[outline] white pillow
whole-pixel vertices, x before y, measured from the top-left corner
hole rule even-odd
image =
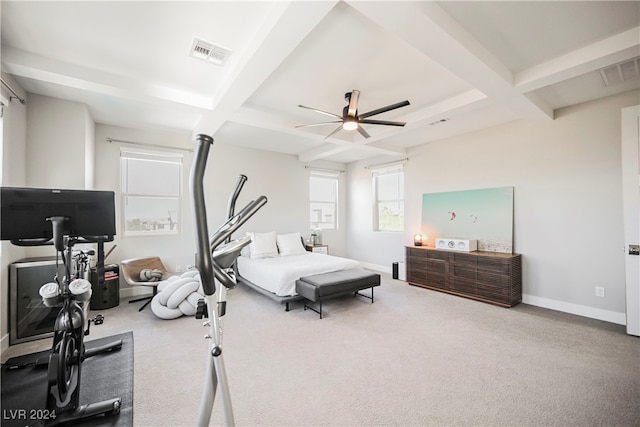
[[[301,236],[299,232],[289,234],[281,235],[277,235],[276,238],[277,246],[281,256],[297,255],[304,254],[307,252],[302,244]]]
[[[245,257],[250,258],[251,253],[250,252],[250,244],[245,246],[244,246],[241,251],[241,256]],[[247,232],[246,231],[246,235],[248,235],[251,233]]]
[[[252,241],[249,246],[250,252],[250,257],[254,259],[276,257],[278,256],[278,249],[276,243],[276,234],[274,230],[273,232],[261,233],[254,233],[252,232],[246,233],[251,237]]]

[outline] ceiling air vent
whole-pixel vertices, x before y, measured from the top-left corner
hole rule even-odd
[[[640,77],[640,57],[635,58],[600,70],[600,74],[606,87],[617,85]]]
[[[223,65],[231,53],[231,50],[196,37],[193,40],[190,52],[190,56],[204,61],[218,65]]]

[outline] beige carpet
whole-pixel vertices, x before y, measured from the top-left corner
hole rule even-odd
[[[510,310],[410,286],[383,275],[383,284],[377,288],[375,304],[364,298],[347,297],[324,303],[324,319],[294,303],[291,311],[242,286],[229,293],[228,312],[224,319],[224,353],[237,425],[255,426],[640,426],[640,339],[625,335],[624,327],[520,304]],[[100,312],[106,316],[105,324],[92,328],[91,339],[133,329],[135,343],[134,426],[187,426],[195,424],[206,359],[205,329],[197,319],[159,320],[148,308],[139,314],[138,305],[122,300],[120,306]],[[213,409],[212,426],[225,423],[219,399]],[[3,360],[21,351],[34,351],[34,343],[10,348]]]

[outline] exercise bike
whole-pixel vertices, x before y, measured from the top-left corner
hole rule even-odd
[[[190,177],[190,183],[195,214],[197,246],[197,265],[199,269],[205,297],[198,305],[197,318],[206,317],[210,319],[203,324],[210,329],[206,336],[209,340],[207,363],[203,389],[199,407],[197,426],[208,426],[217,390],[219,388],[225,416],[225,423],[231,426],[235,424],[222,350],[222,317],[226,312],[226,291],[235,287],[236,283],[233,266],[242,249],[251,242],[251,238],[247,236],[231,241],[231,235],[260,209],[268,201],[264,195],[250,202],[238,213],[234,213],[236,200],[247,178],[241,175],[234,191],[229,199],[227,221],[213,233],[209,235],[206,217],[206,206],[204,197],[203,182],[209,150],[214,141],[212,137],[200,134],[196,138],[196,149]],[[216,282],[222,285],[216,288]]]
[[[82,305],[88,305],[91,294],[91,285],[85,278],[89,252],[82,251],[73,253],[73,246],[78,243],[98,243],[100,249],[105,241],[112,241],[116,228],[107,227],[108,234],[78,236],[83,227],[82,221],[75,221],[64,213],[78,214],[82,207],[89,207],[85,214],[89,215],[93,202],[104,202],[104,194],[98,200],[92,201],[92,193],[108,193],[73,190],[50,190],[2,187],[2,240],[10,240],[14,245],[29,246],[53,245],[64,266],[62,279],[58,273],[52,282],[41,287],[40,291],[44,304],[49,307],[61,307],[54,324],[54,336],[48,362],[46,407],[37,413],[42,415],[34,425],[54,426],[75,421],[100,414],[119,413],[121,405],[121,397],[83,405],[79,404],[82,363],[88,357],[120,348],[123,343],[120,339],[90,350],[85,349],[84,338],[89,332],[90,320],[85,324],[85,310]],[[52,210],[62,210],[63,215],[49,215]],[[98,265],[103,265],[103,259],[99,249]],[[86,229],[92,231],[101,229],[91,225]],[[43,231],[44,224],[49,224],[50,231]],[[25,215],[25,206],[29,206],[29,215]]]
[[[81,303],[88,304],[91,292],[86,287],[87,282],[84,276],[82,257],[78,259],[80,269],[74,276],[71,270],[72,260],[72,247],[79,239],[69,237],[63,238],[63,245],[56,244],[54,236],[54,245],[58,251],[62,251],[65,268],[65,276],[62,281],[61,291],[62,307],[56,319],[52,349],[49,359],[48,380],[47,409],[55,412],[56,418],[45,425],[55,425],[109,412],[115,414],[119,413],[122,399],[118,397],[99,402],[82,405],[79,404],[81,371],[82,363],[85,359],[97,354],[113,350],[122,347],[122,340],[118,340],[97,348],[86,350],[84,344],[84,335],[88,334],[90,322],[86,323],[87,329],[85,333],[85,312]],[[57,221],[64,220],[55,216],[52,220],[55,229]],[[99,239],[82,238],[83,242],[99,241]],[[64,252],[65,245],[67,254],[65,258]]]

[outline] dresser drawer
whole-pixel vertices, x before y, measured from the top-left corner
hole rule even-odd
[[[444,274],[436,273],[433,272],[428,270],[426,284],[429,286],[444,289],[448,289],[448,276]]]

